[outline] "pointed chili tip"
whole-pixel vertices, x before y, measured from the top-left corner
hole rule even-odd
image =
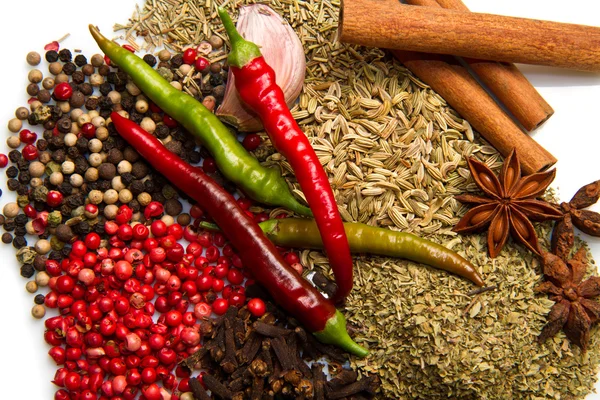
[[[245,40],[238,32],[229,14],[223,7],[218,7],[218,13],[222,22],[230,41],[231,46],[231,50],[227,60],[229,65],[234,67],[241,68],[248,64],[248,63],[254,59],[262,56],[259,48],[255,43]]]
[[[344,315],[337,309],[335,313],[327,322],[325,328],[321,331],[312,333],[322,343],[334,345],[352,354],[362,358],[368,356],[368,350],[358,344],[351,339],[346,329],[346,321]]]
[[[93,24],[89,24],[88,27],[91,34],[97,43],[98,42],[106,40],[106,38],[101,34],[99,29],[94,25]]]

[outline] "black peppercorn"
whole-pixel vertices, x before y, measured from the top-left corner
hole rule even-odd
[[[55,125],[56,125],[56,121],[52,119],[50,119],[45,122],[44,122],[43,126],[45,130],[50,130],[54,129]]]
[[[53,131],[50,129],[45,129],[43,133],[43,138],[48,141],[53,137]]]
[[[34,275],[35,271],[32,265],[30,264],[23,264],[20,269],[20,275],[26,278],[30,278]]]
[[[66,159],[66,154],[64,149],[58,149],[54,151],[53,151],[51,155],[52,160],[57,163],[62,164]]]
[[[26,185],[20,185],[16,190],[17,194],[21,196],[24,196],[29,194],[29,187]],[[1,195],[1,190],[0,193]]]
[[[73,187],[70,183],[66,182],[62,182],[58,187],[58,191],[64,195],[68,196],[69,195],[73,192]]]
[[[108,152],[107,157],[107,162],[116,165],[124,159],[123,154],[119,149],[115,148],[113,148]]]
[[[70,99],[69,98],[69,103],[72,108],[79,108],[83,106],[85,102],[85,95],[80,91],[74,91]]]
[[[151,193],[155,191],[155,188],[156,186],[153,180],[149,179],[145,181],[144,180],[144,184],[146,189],[145,191],[149,193]]]
[[[152,67],[153,67],[156,65],[157,61],[155,57],[151,54],[147,54],[143,56],[143,59],[146,63]]]
[[[141,179],[145,177],[149,172],[149,169],[147,164],[141,161],[140,161],[133,163],[131,174],[137,179]]]
[[[75,158],[74,162],[75,164],[75,172],[81,175],[84,175],[86,170],[90,167],[85,157],[82,156],[78,156],[80,157]]]
[[[17,150],[13,150],[9,152],[8,157],[9,155],[9,159],[12,163],[16,163],[17,161],[22,159],[22,157],[21,153]]]
[[[134,163],[140,159],[140,156],[138,152],[134,149],[132,147],[128,146],[123,151],[123,155],[125,159],[131,163]]]
[[[28,161],[23,159],[19,159],[16,163],[17,168],[21,171],[19,172],[22,173],[24,171],[28,171],[29,169],[29,163]]]
[[[105,119],[105,120],[109,118],[111,113],[112,113],[112,108],[110,109],[101,109],[99,112],[99,116],[100,116]]]
[[[45,296],[42,294],[37,294],[34,298],[34,303],[40,305],[44,304],[45,300]]]
[[[14,219],[7,219],[5,222],[4,226],[4,230],[8,232],[10,232],[14,231],[15,227],[15,224]]]
[[[28,184],[31,179],[31,177],[28,171],[21,171],[18,178],[19,182],[23,184]]]
[[[35,256],[33,264],[34,268],[38,271],[43,271],[45,270],[45,266],[47,259],[45,256],[39,254]]]
[[[57,122],[56,126],[58,131],[65,134],[70,132],[71,131],[72,123],[69,117],[64,117],[57,121]]]
[[[68,258],[70,254],[71,250],[72,249],[66,246],[60,250],[61,256],[64,258]]]
[[[16,228],[15,226],[14,234],[17,236],[25,236],[27,233],[26,228],[23,226],[17,226]]]
[[[98,73],[102,76],[107,76],[110,72],[110,68],[108,65],[104,64],[99,67],[98,68]]]
[[[91,76],[94,72],[95,74],[95,67],[92,66],[94,65],[89,64],[85,64],[87,65],[82,66],[82,72],[87,76]]]
[[[123,97],[121,100],[121,105],[123,108],[124,109],[129,112],[134,106],[135,105],[135,101],[133,98],[129,97]]]
[[[72,74],[72,79],[75,84],[80,84],[84,82],[85,80],[85,76],[83,72],[81,71],[74,71]]]
[[[79,150],[77,147],[69,147],[67,150],[67,155],[72,159],[77,157],[80,155],[80,151]]]
[[[58,261],[62,260],[62,257],[60,252],[55,250],[52,250],[48,255],[48,259],[52,260],[56,260]]]
[[[44,90],[40,90],[37,96],[38,100],[43,103],[49,103],[52,97],[51,93],[47,90],[43,89]],[[31,114],[34,115],[36,114]]]
[[[129,187],[129,189],[134,197],[145,191],[145,185],[143,181],[139,180],[134,180]]]
[[[178,156],[181,156],[183,148],[181,142],[177,140],[172,140],[165,144],[166,149]]]
[[[98,173],[100,178],[103,179],[107,180],[111,180],[115,177],[116,173],[116,168],[114,164],[106,163],[102,163],[98,168]]]
[[[34,83],[30,83],[26,88],[26,91],[29,96],[36,96],[39,92],[40,89],[39,88],[38,84]]]
[[[86,96],[90,96],[93,92],[93,88],[91,84],[87,82],[81,83],[83,84],[78,85],[78,90],[84,94]]]
[[[17,179],[11,178],[12,179],[8,179],[7,184],[9,190],[12,191],[16,191],[21,185]]]
[[[199,152],[197,151],[193,151],[188,154],[188,159],[189,163],[196,164],[200,162],[201,158],[201,156]]]
[[[24,214],[18,214],[15,218],[15,222],[16,226],[19,226],[24,227],[28,220],[28,217]]]
[[[72,59],[72,55],[69,49],[61,49],[58,53],[58,55],[59,59],[63,62],[70,62]]]
[[[99,90],[102,95],[105,96],[112,90],[112,87],[110,83],[106,82],[104,82],[99,86]]]
[[[87,221],[83,221],[78,224],[77,225],[78,230],[80,235],[85,235],[91,232],[91,228],[88,222]]]
[[[48,141],[49,143],[49,149],[53,151],[58,149],[62,149],[64,146],[64,137],[58,136],[54,136]]]
[[[2,235],[2,242],[5,244],[11,243],[13,239],[13,235],[7,232]]]
[[[45,57],[46,61],[50,63],[55,62],[57,61],[59,57],[58,52],[57,52],[54,50],[50,50],[45,53]]]
[[[170,59],[171,68],[175,69],[180,67],[183,63],[183,55],[181,54],[176,54]]]
[[[102,180],[98,181],[98,190],[99,190],[104,192],[110,189],[112,185],[110,180]]]
[[[159,139],[163,139],[167,138],[170,134],[170,130],[167,126],[163,124],[160,124],[156,126],[154,133],[154,135]]]
[[[99,101],[97,97],[88,97],[86,101],[85,102],[85,108],[88,110],[96,110],[98,107]]]
[[[15,166],[11,166],[6,170],[6,174],[8,178],[16,178],[18,175],[18,168]]]
[[[173,216],[177,216],[181,213],[183,209],[182,204],[178,200],[173,198],[166,201],[164,205],[164,209],[166,214]]]
[[[41,138],[37,140],[36,145],[36,146],[39,151],[44,151],[48,148],[48,144],[47,140]]]
[[[72,75],[76,70],[76,68],[77,68],[75,64],[71,62],[66,62],[63,66],[63,73],[64,73],[68,75]],[[76,81],[75,83],[77,83]]]
[[[46,208],[46,203],[44,202],[39,201],[35,201],[33,202],[34,206],[34,209],[39,212],[44,211]]]
[[[156,202],[164,203],[166,200],[165,196],[160,192],[153,192],[151,196],[153,201],[158,201]]]
[[[83,137],[79,137],[76,142],[76,147],[79,151],[80,153],[84,154],[86,153],[88,149],[89,141],[88,139],[82,136]]]
[[[171,136],[172,136],[174,140],[180,141],[184,141],[186,139],[186,135],[187,135],[186,131],[181,128],[177,128],[172,131],[171,132]]]
[[[4,225],[5,219],[4,215],[0,214],[0,226]]]
[[[15,236],[12,243],[13,247],[19,249],[23,247],[27,246],[27,241],[24,236]]]
[[[128,205],[132,210],[135,213],[140,211],[141,210],[141,206],[139,202],[135,199],[134,199],[128,203]]]
[[[75,64],[79,67],[82,67],[87,64],[87,60],[85,56],[81,54],[80,54],[76,56],[74,60]]]
[[[64,219],[67,219],[71,217],[72,209],[67,204],[63,204],[62,206],[61,204],[60,212]]]
[[[127,186],[133,183],[135,179],[135,177],[130,173],[129,172],[121,174],[121,180],[123,184]]]
[[[93,228],[92,226],[94,232],[100,235],[103,235],[105,232],[104,223],[98,223],[94,225],[93,224]]]

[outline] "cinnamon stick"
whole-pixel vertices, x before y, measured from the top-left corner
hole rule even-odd
[[[527,131],[533,131],[553,115],[554,111],[533,86],[514,64],[466,58],[464,60],[478,77],[489,89],[495,96],[515,117]],[[406,0],[407,4],[431,7],[440,7],[468,12],[469,10],[462,0]]]
[[[339,21],[339,39],[344,42],[376,47],[406,50],[430,53],[447,54],[489,60],[545,65],[591,71],[600,71],[600,28],[588,26],[505,16],[402,4],[396,0],[344,0],[341,5]]]
[[[557,160],[537,142],[520,130],[463,66],[459,65],[452,57],[404,51],[392,51],[395,57],[424,82],[439,94],[489,142],[504,156],[508,155],[512,149],[517,149],[520,155],[521,167],[526,175],[544,170],[555,164]]]

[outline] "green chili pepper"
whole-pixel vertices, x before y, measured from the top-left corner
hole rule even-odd
[[[359,223],[344,223],[344,228],[347,236],[351,251],[355,253],[366,253],[384,256],[403,258],[454,273],[467,279],[479,286],[484,286],[484,281],[472,264],[456,253],[441,245],[408,233],[395,231]],[[323,244],[316,224],[312,219],[289,218],[266,220],[259,225],[269,239],[278,246],[286,247],[323,249]],[[219,230],[216,225],[204,222],[199,225],[209,230]]]
[[[237,139],[217,117],[193,97],[174,88],[155,70],[133,53],[104,37],[95,26],[90,25],[89,30],[103,52],[110,58],[111,62],[117,65],[130,76],[139,89],[168,115],[183,125],[190,133],[199,138],[213,156],[219,169],[225,177],[237,185],[250,197],[264,204],[284,207],[301,215],[312,216],[309,208],[302,205],[292,195],[286,182],[276,169],[263,167],[258,160],[248,153]]]

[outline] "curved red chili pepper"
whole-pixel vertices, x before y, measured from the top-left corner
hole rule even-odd
[[[252,272],[256,281],[265,287],[278,304],[296,318],[321,341],[336,345],[351,353],[364,357],[368,351],[352,341],[346,330],[344,317],[319,291],[300,276],[283,258],[272,242],[268,240],[258,225],[238,204],[233,197],[199,168],[191,166],[165,148],[159,141],[133,122],[113,111],[111,119],[118,133],[134,148],[158,171],[197,202],[202,208],[208,212],[239,253],[240,257]]]
[[[231,42],[232,49],[228,59],[229,66],[235,77],[235,83],[241,99],[261,118],[265,129],[276,149],[285,156],[293,170],[315,218],[334,274],[338,289],[333,298],[334,302],[342,302],[351,291],[353,282],[353,265],[348,242],[341,217],[337,208],[337,204],[326,173],[308,139],[296,122],[287,106],[283,92],[276,82],[275,72],[265,61],[256,45],[243,39],[236,29],[226,11],[220,7],[219,13]]]

